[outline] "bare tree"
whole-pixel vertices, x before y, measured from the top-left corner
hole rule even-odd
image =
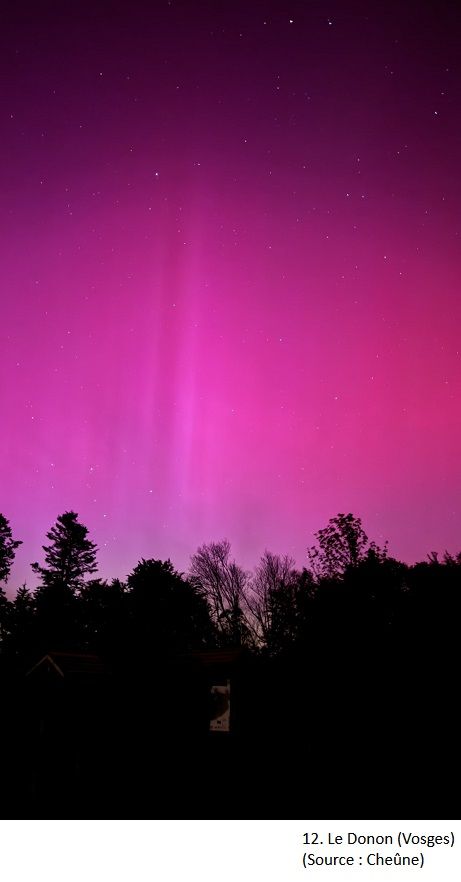
[[[287,617],[292,620],[295,614],[295,596],[299,575],[295,568],[295,560],[287,555],[281,556],[270,552],[266,550],[262,556],[249,585],[246,594],[247,606],[250,614],[249,623],[257,644],[264,645],[270,649],[274,641],[275,631],[279,631],[282,624],[282,617],[286,622]]]
[[[245,603],[245,590],[249,575],[234,561],[230,560],[230,542],[225,539],[219,542],[202,545],[191,558],[190,578],[199,588],[207,599],[210,609],[212,618],[220,636],[228,642],[240,644],[246,642],[248,630],[243,611]]]

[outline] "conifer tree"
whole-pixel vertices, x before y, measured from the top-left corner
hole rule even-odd
[[[84,525],[78,522],[78,514],[71,511],[58,516],[56,523],[47,534],[50,544],[44,547],[46,566],[40,566],[37,562],[32,564],[32,570],[40,576],[44,587],[61,587],[75,594],[83,587],[85,574],[93,574],[97,570],[96,557],[97,546],[87,538],[88,530]]]
[[[23,543],[19,540],[14,540],[9,522],[1,513],[0,515],[0,582],[6,582],[8,578],[12,564],[14,560],[16,549]],[[0,591],[2,590],[0,586]]]

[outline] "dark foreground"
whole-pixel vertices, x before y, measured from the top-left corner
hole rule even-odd
[[[122,670],[110,670],[93,657],[68,657],[59,673],[47,662],[25,677],[23,672],[3,676],[3,742],[2,803],[5,818],[184,818],[407,817],[454,817],[458,772],[458,737],[457,706],[458,664],[455,646],[378,645],[364,640],[356,648],[338,639],[335,644],[313,647],[311,652],[272,659],[237,652],[198,654],[177,658],[126,659]],[[210,686],[229,680],[231,685],[231,732],[210,732]]]

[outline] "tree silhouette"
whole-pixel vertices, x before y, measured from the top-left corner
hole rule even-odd
[[[266,550],[260,560],[249,583],[246,595],[247,605],[250,613],[249,620],[255,635],[257,644],[266,647],[270,651],[274,651],[292,640],[296,629],[296,592],[300,574],[295,570],[295,560],[287,555],[281,556]]]
[[[241,796],[242,778],[255,744],[264,752],[254,775],[253,790],[267,801],[273,792],[273,765],[280,780],[296,774],[296,763],[303,750],[311,759],[310,786],[325,792],[324,769],[346,767],[352,756],[355,768],[369,768],[378,750],[390,770],[401,760],[401,737],[412,746],[420,770],[428,753],[456,755],[457,713],[452,698],[457,686],[461,572],[461,554],[430,554],[428,560],[409,566],[390,557],[366,536],[359,518],[341,513],[316,533],[316,545],[308,551],[312,569],[297,570],[292,557],[265,552],[252,573],[247,573],[233,560],[228,540],[201,546],[192,558],[190,577],[177,572],[170,560],[141,559],[124,581],[95,579],[96,547],[73,511],[64,513],[49,532],[42,565],[33,565],[40,583],[33,594],[23,585],[12,601],[0,590],[0,676],[7,740],[18,751],[8,783],[9,793],[31,796],[39,812],[59,803],[84,814],[90,801],[102,797],[106,813],[119,797],[122,805],[132,804],[138,780],[145,781],[164,810],[165,793],[158,790],[158,762],[173,770],[167,793],[187,792],[195,806],[197,794],[214,790],[216,770],[226,765],[231,793]],[[210,736],[210,686],[231,679],[231,739]],[[9,531],[3,534],[8,569],[16,546]],[[57,672],[39,662],[46,653],[57,663]],[[422,718],[414,709],[426,707],[429,694],[431,713]],[[247,652],[228,651],[243,644]]]
[[[327,526],[315,533],[317,544],[308,548],[308,557],[309,563],[317,579],[335,579],[343,577],[349,568],[355,568],[366,556],[369,551],[381,559],[385,559],[387,552],[386,545],[382,550],[373,542],[369,542],[368,537],[363,529],[361,519],[356,517],[351,513],[346,514],[340,513],[329,521]]]
[[[77,513],[71,511],[58,516],[56,523],[47,534],[51,545],[43,546],[47,567],[42,567],[36,562],[32,564],[33,571],[40,575],[44,586],[56,586],[67,588],[73,595],[83,587],[85,574],[93,574],[97,570],[96,557],[97,546],[87,538],[88,530],[84,525],[79,523]]]
[[[165,651],[171,652],[176,650],[181,652],[202,647],[211,641],[213,631],[208,606],[206,600],[196,587],[175,570],[170,560],[164,561],[152,559],[148,560],[141,559],[127,580],[127,606],[128,620],[127,625],[131,630],[131,641],[143,646],[148,652]]]
[[[230,542],[225,538],[222,542],[203,544],[191,558],[190,574],[193,581],[206,598],[210,607],[212,617],[222,641],[237,645],[243,645],[249,639],[249,631],[243,611],[245,604],[245,590],[248,579],[247,573],[234,561],[230,561]]]
[[[14,655],[28,657],[35,649],[35,603],[33,595],[24,583],[17,591],[15,599],[9,604],[9,614],[8,625],[10,649]]]
[[[47,534],[50,544],[44,547],[46,567],[36,562],[32,564],[33,571],[40,576],[42,584],[35,589],[35,598],[38,621],[43,646],[66,647],[79,645],[82,641],[81,626],[78,613],[78,596],[84,585],[84,576],[96,572],[96,545],[87,538],[88,529],[78,522],[78,515],[71,511],[58,516],[56,523]]]
[[[19,539],[14,541],[9,521],[0,513],[0,582],[7,582],[15,555],[15,551],[22,543]],[[0,640],[3,645],[9,633],[10,603],[6,596],[3,586],[0,583]]]
[[[9,522],[1,513],[0,515],[0,582],[6,582],[8,578],[12,564],[14,560],[16,549],[22,544],[22,540],[14,540]],[[2,590],[0,586],[0,591]]]
[[[101,653],[113,657],[126,638],[128,612],[127,607],[127,585],[116,578],[109,583],[99,579],[90,579],[79,589],[78,600],[78,618],[84,646]]]

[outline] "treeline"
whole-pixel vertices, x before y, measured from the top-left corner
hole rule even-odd
[[[457,641],[461,569],[461,556],[429,554],[427,561],[410,566],[391,557],[386,549],[369,540],[358,517],[340,513],[315,535],[316,543],[307,550],[307,566],[298,570],[292,557],[265,552],[253,572],[247,572],[233,560],[228,540],[202,545],[192,557],[188,575],[178,573],[169,560],[142,559],[126,579],[107,581],[97,578],[97,547],[74,511],[61,514],[47,535],[48,544],[43,546],[44,562],[31,564],[39,582],[33,592],[23,584],[11,601],[0,585],[0,650],[4,662],[21,667],[45,651],[58,650],[95,652],[116,664],[121,655],[134,654],[137,658],[180,654],[202,649],[240,646],[270,657],[319,649],[325,653],[342,646],[354,651],[365,643],[408,646],[420,643],[428,650],[445,642],[450,647]],[[0,580],[5,586],[20,540],[14,539],[8,520],[0,514]]]

